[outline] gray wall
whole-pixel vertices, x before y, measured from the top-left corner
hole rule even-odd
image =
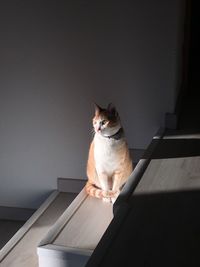
[[[85,169],[89,144],[91,137],[91,118],[93,114],[93,100],[102,105],[106,105],[110,102],[115,103],[120,113],[130,148],[146,148],[156,130],[164,123],[164,112],[173,112],[176,96],[180,41],[180,21],[181,15],[180,0],[168,0],[164,1],[156,0],[91,1],[87,0],[77,1],[59,1],[16,0],[0,2],[0,184],[0,206],[37,207],[52,189],[56,188],[56,177],[86,178]]]

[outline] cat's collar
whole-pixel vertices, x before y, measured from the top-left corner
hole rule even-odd
[[[122,138],[124,134],[123,128],[121,127],[116,133],[110,136],[103,136],[106,138],[111,139],[118,140]]]

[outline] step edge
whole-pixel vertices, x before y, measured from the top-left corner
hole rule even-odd
[[[24,236],[29,230],[32,226],[45,211],[56,198],[60,192],[58,190],[54,190],[49,196],[35,212],[27,221],[16,233],[6,244],[0,251],[0,262],[2,262],[9,253],[17,244]]]
[[[50,228],[46,236],[42,239],[38,245],[38,247],[42,247],[48,245],[54,241],[57,236],[62,230],[63,228],[73,216],[74,214],[87,197],[87,195],[85,191],[85,188],[82,189],[82,190],[71,203],[64,212],[57,220],[54,225]]]

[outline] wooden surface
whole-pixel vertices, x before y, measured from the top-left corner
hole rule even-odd
[[[106,203],[99,199],[87,195],[84,187],[81,192],[77,196],[48,232],[38,245],[37,251],[38,253],[39,263],[41,267],[45,266],[53,267],[70,266],[83,267],[90,257],[113,218],[113,207],[112,203]]]
[[[200,157],[196,157],[174,158],[152,160],[146,170],[143,176],[134,193],[134,194],[163,192],[174,191],[186,190],[195,189],[200,189]]]
[[[37,220],[30,229],[13,249],[7,256],[0,264],[1,267],[38,267],[37,246],[40,241],[41,241],[42,237],[46,235],[50,228],[61,215],[69,205],[76,195],[68,193],[60,193],[51,205],[44,212]]]
[[[88,196],[74,214],[56,238],[53,243],[55,245],[88,250],[94,250],[94,249],[107,228],[113,217],[112,208],[112,204],[106,203],[99,199],[90,197]]]

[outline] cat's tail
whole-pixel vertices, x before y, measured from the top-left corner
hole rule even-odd
[[[100,199],[108,197],[107,192],[95,186],[95,185],[88,181],[85,186],[85,187],[87,194],[93,197],[100,198]]]

